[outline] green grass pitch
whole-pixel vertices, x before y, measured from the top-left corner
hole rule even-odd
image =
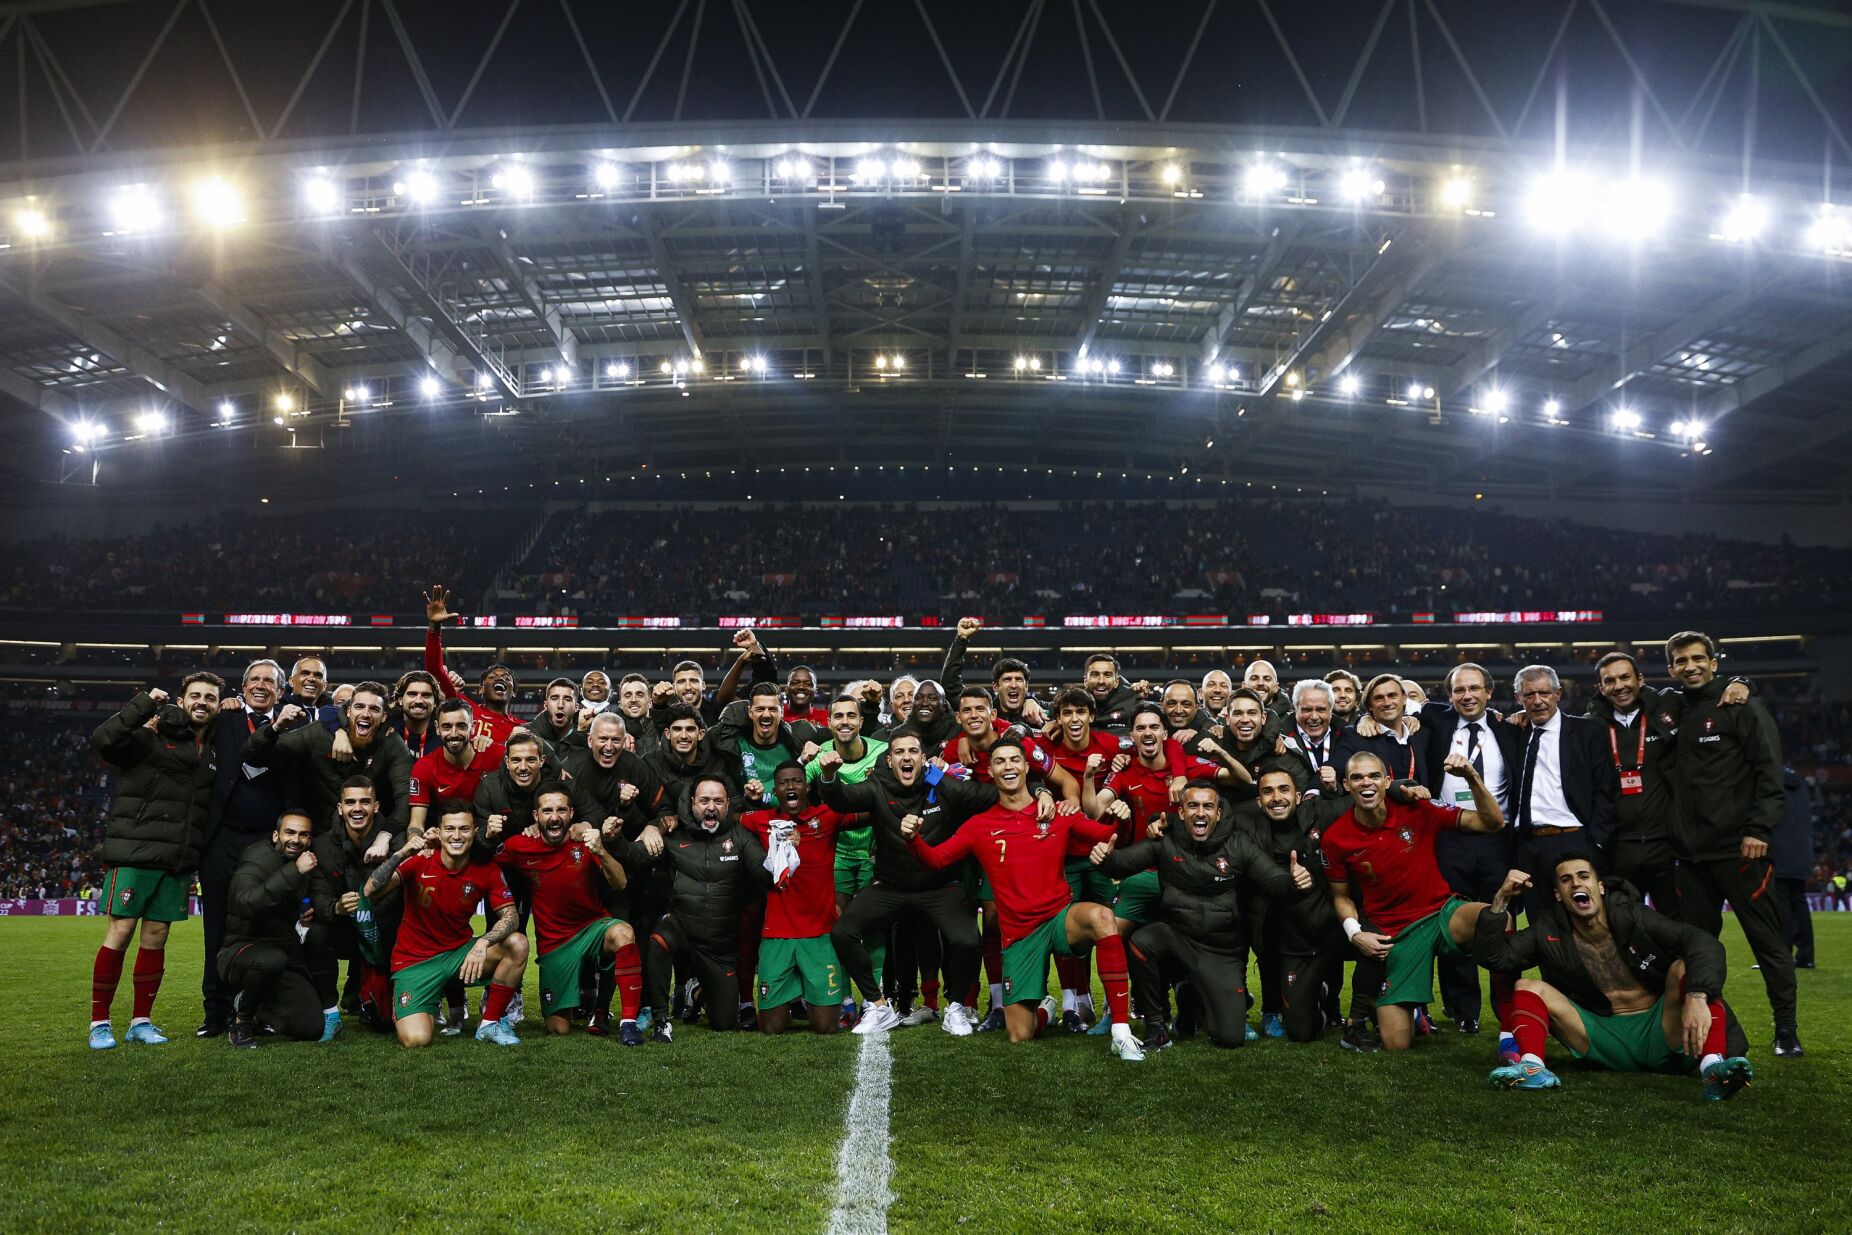
[[[893,1230],[1457,1232],[1838,1231],[1850,1230],[1852,915],[1816,916],[1822,969],[1800,973],[1804,1060],[1774,1060],[1762,987],[1733,922],[1729,994],[1751,1034],[1757,1082],[1731,1104],[1702,1103],[1696,1079],[1585,1073],[1558,1052],[1565,1090],[1538,1094],[1495,1093],[1484,1084],[1493,1037],[1429,1039],[1406,1056],[1352,1057],[1328,1038],[1308,1047],[1267,1040],[1234,1052],[1186,1042],[1135,1067],[1109,1058],[1103,1038],[1055,1038],[1013,1048],[996,1035],[957,1041],[930,1027],[893,1034]],[[156,1019],[174,1042],[93,1054],[85,1045],[88,976],[101,922],[39,919],[0,922],[0,1231],[265,1231],[501,1230],[822,1231],[834,1198],[836,1156],[859,1039],[725,1035],[679,1025],[675,1044],[624,1051],[613,1039],[547,1040],[531,1019],[513,1050],[452,1039],[415,1055],[352,1027],[330,1046],[269,1041],[250,1054],[189,1036],[199,1019],[197,922],[177,926]],[[116,1007],[121,1034],[130,996],[126,974]]]

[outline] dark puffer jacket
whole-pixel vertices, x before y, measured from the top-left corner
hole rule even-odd
[[[185,874],[197,869],[216,775],[215,747],[210,740],[199,742],[185,713],[175,705],[160,706],[144,691],[95,730],[90,743],[100,757],[121,771],[110,807],[99,857],[106,866],[134,866]],[[155,730],[146,729],[146,721],[159,715]]]

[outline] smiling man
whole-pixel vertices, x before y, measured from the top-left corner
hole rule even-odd
[[[439,706],[435,725],[440,746],[414,762],[410,780],[408,830],[412,839],[423,835],[430,806],[436,801],[450,799],[473,800],[482,778],[495,770],[502,762],[502,747],[492,745],[479,751],[472,743],[475,727],[472,709],[466,700],[449,697]]]
[[[1366,750],[1350,757],[1344,782],[1355,804],[1324,831],[1321,842],[1334,910],[1353,946],[1366,960],[1383,963],[1385,979],[1376,1009],[1382,1044],[1388,1050],[1406,1050],[1412,1041],[1413,1009],[1432,1001],[1435,956],[1465,954],[1483,905],[1453,894],[1438,868],[1434,840],[1442,830],[1497,832],[1505,825],[1501,807],[1470,763],[1458,756],[1448,757],[1447,770],[1473,787],[1474,807],[1467,810],[1426,800],[1427,790],[1418,786],[1403,788],[1414,801],[1391,800],[1389,771],[1380,757]]]
[[[483,671],[479,681],[478,699],[471,701],[476,729],[473,738],[480,750],[490,744],[505,744],[510,734],[521,723],[507,711],[513,705],[517,687],[512,671],[506,665],[494,664]],[[424,654],[424,667],[433,677],[446,697],[462,697],[454,685],[445,664],[442,626],[461,617],[448,609],[449,592],[441,585],[434,585],[426,595],[427,630]]]
[[[1752,1067],[1739,1051],[1728,1056],[1728,1016],[1721,994],[1727,964],[1723,946],[1700,929],[1671,920],[1639,903],[1626,884],[1611,892],[1586,851],[1559,854],[1552,870],[1553,911],[1518,933],[1507,935],[1510,902],[1529,888],[1531,875],[1513,869],[1490,904],[1482,909],[1474,940],[1475,954],[1488,966],[1513,972],[1538,967],[1542,977],[1519,979],[1513,1001],[1513,1018],[1520,1059],[1492,1071],[1490,1081],[1499,1088],[1530,1090],[1558,1088],[1562,1083],[1545,1065],[1546,1035],[1553,1034],[1576,1057],[1615,1071],[1696,1071],[1702,1076],[1706,1100],[1727,1100],[1751,1083]]]
[[[413,760],[403,741],[385,725],[387,690],[380,682],[359,682],[345,710],[340,731],[354,756],[348,761],[333,757],[336,735],[320,724],[298,724],[304,714],[296,704],[285,704],[272,725],[257,728],[247,740],[241,761],[256,767],[277,767],[285,774],[288,804],[304,809],[318,832],[335,825],[335,810],[342,782],[352,775],[363,774],[374,782],[383,821],[395,834],[406,829],[410,815],[409,786]]]
[[[278,820],[269,843],[255,843],[247,849],[231,882],[231,904],[225,943],[215,962],[222,980],[233,992],[234,1019],[227,1039],[232,1047],[255,1049],[260,1026],[295,1040],[329,1040],[339,1025],[338,1008],[322,1005],[297,929],[318,861],[311,849],[313,829],[307,815],[286,811]]]

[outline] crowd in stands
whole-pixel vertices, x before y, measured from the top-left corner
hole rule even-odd
[[[525,528],[516,520],[473,518],[460,511],[428,516],[407,508],[387,511],[344,509],[297,514],[227,515],[205,524],[167,528],[114,538],[52,537],[0,543],[0,609],[123,611],[176,610],[390,612],[407,606],[406,579],[440,579],[471,600],[481,595]]]
[[[111,774],[91,750],[88,735],[101,716],[79,721],[35,718],[30,724],[12,723],[0,728],[0,762],[8,792],[0,802],[0,899],[74,897],[93,889],[100,867],[96,860],[109,798]]]

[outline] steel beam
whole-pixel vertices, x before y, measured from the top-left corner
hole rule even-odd
[[[286,335],[268,327],[250,307],[217,284],[208,284],[196,289],[197,296],[221,315],[238,331],[263,347],[285,370],[321,395],[332,396],[338,387],[320,362]]]

